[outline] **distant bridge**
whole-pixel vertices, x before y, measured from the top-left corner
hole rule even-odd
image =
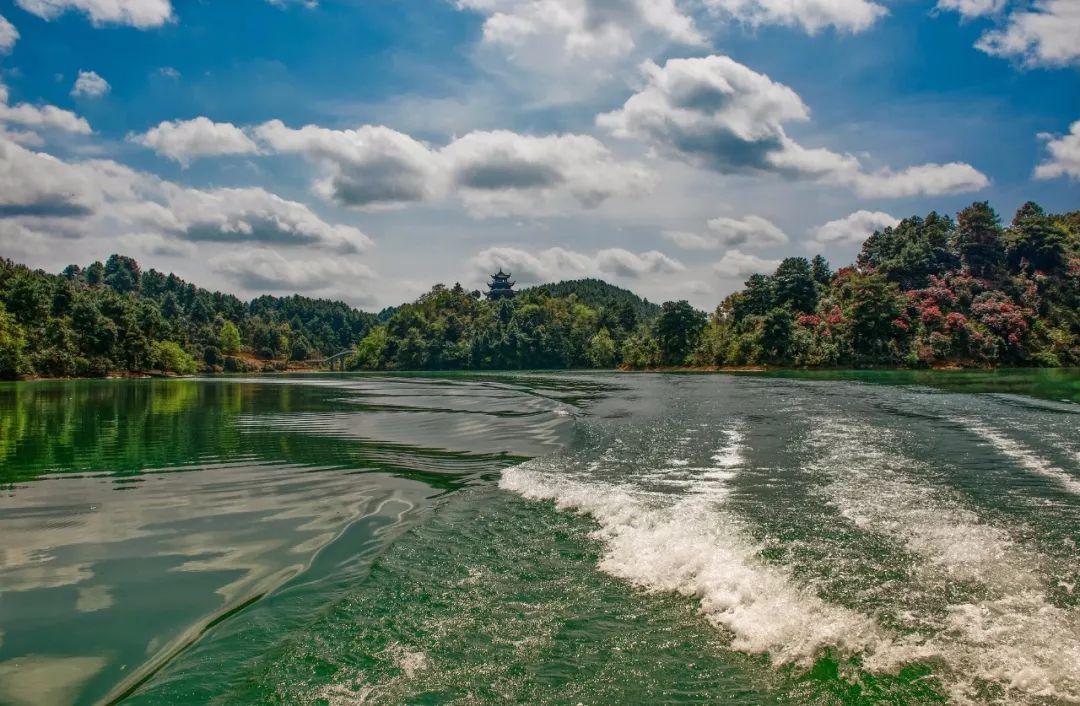
[[[307,362],[312,364],[325,365],[331,370],[339,369],[344,372],[346,358],[354,352],[353,349],[346,349],[325,358],[308,360]]]

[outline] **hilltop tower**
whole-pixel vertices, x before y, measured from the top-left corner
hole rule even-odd
[[[496,300],[504,298],[512,298],[515,293],[513,289],[515,282],[509,280],[511,274],[503,272],[500,267],[499,272],[491,275],[491,281],[488,285],[489,289],[487,296],[489,300]]]

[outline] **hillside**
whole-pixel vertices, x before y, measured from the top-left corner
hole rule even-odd
[[[263,296],[246,303],[233,295],[202,289],[174,275],[151,270],[143,272],[134,259],[115,254],[104,263],[96,262],[84,268],[72,264],[59,276],[0,259],[0,379],[26,375],[55,376],[99,376],[113,373],[152,371],[183,373],[226,370],[239,371],[284,366],[287,361],[303,361],[349,348],[372,326],[375,317],[340,302],[297,296],[281,297]]]
[[[593,308],[615,309],[630,305],[640,320],[651,320],[660,313],[660,306],[645,299],[631,291],[594,278],[586,278],[575,280],[565,280],[555,283],[544,284],[522,290],[521,292],[542,291],[553,297],[563,297],[575,294],[579,301]]]
[[[854,265],[832,273],[824,259],[786,258],[772,275],[752,275],[743,291],[731,295],[720,306],[696,348],[695,363],[711,365],[772,364],[790,366],[1080,366],[1080,212],[1048,214],[1031,201],[1020,208],[1006,228],[985,201],[962,210],[955,219],[935,212],[905,219],[895,226],[874,233],[865,241]]]

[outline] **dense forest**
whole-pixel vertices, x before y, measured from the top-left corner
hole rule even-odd
[[[72,264],[57,276],[0,259],[0,378],[27,375],[56,376],[103,376],[111,373],[149,371],[180,373],[280,369],[289,361],[303,361],[347,349],[366,334],[376,318],[338,302],[294,296],[280,298],[264,296],[247,303],[232,295],[201,289],[173,275],[151,270],[143,272],[132,258],[113,254],[104,264],[98,261],[84,268]]]
[[[171,274],[141,270],[133,259],[120,255],[54,276],[0,259],[0,376],[97,376],[126,371],[199,372],[271,370],[349,350],[347,367],[366,370],[591,368],[685,366],[1018,366],[1080,365],[1080,212],[1050,215],[1033,203],[1024,204],[1006,227],[987,203],[975,203],[952,218],[931,212],[870,235],[853,265],[833,272],[822,256],[784,258],[772,275],[753,275],[709,315],[682,301],[653,304],[624,289],[590,278],[522,289],[512,298],[487,300],[477,291],[439,285],[413,302],[368,315],[339,302],[300,297],[261,297],[246,303],[232,295],[201,289]]]
[[[972,204],[953,219],[936,213],[902,220],[897,226],[873,233],[863,244],[855,265],[832,273],[824,259],[786,258],[771,276],[753,275],[743,289],[724,300],[700,334],[691,362],[722,365],[767,364],[794,366],[1074,366],[1080,364],[1080,211],[1052,216],[1031,201],[1020,208],[1007,228],[986,202]]]
[[[1052,216],[1033,203],[1024,204],[1007,228],[987,203],[976,203],[952,218],[935,213],[907,219],[868,237],[854,265],[833,272],[822,256],[785,258],[772,275],[751,275],[743,290],[730,296],[709,316],[683,301],[652,305],[629,292],[593,279],[530,288],[509,299],[486,301],[461,289],[438,286],[417,301],[394,309],[362,340],[350,362],[355,369],[498,369],[588,367],[735,366],[854,366],[1025,365],[1052,366],[1080,364],[1080,212]]]

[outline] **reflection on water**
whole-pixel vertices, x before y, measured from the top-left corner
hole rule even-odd
[[[331,548],[348,533],[348,546],[334,562],[365,560],[430,507],[434,499],[521,460],[559,447],[573,405],[520,379],[508,384],[490,379],[393,380],[376,377],[324,376],[304,378],[42,382],[0,385],[0,627],[0,704],[84,704],[124,694],[217,620],[299,577],[310,578],[319,558],[337,556]],[[565,395],[595,395],[598,387],[587,384]]]
[[[1080,418],[1075,371],[992,373],[823,373],[758,376],[620,374],[364,375],[19,384],[0,387],[0,704],[166,704],[541,703],[1060,704],[1080,701]]]

